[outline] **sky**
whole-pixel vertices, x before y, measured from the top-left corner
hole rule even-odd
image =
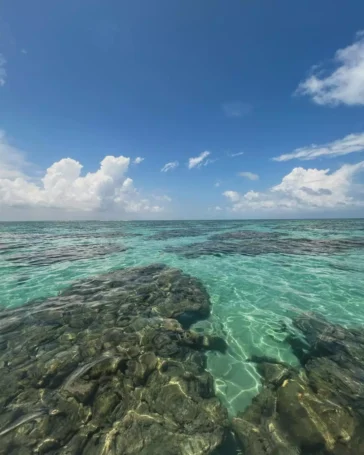
[[[308,0],[304,2],[255,0],[153,0],[61,0],[2,0],[0,7],[0,220],[141,219],[183,219],[364,217],[364,1]]]

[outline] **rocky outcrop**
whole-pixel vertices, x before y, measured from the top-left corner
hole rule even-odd
[[[311,314],[298,317],[294,323],[304,337],[294,333],[290,334],[287,340],[301,361],[303,368],[296,369],[270,359],[254,359],[264,382],[263,390],[253,401],[250,407],[233,420],[234,431],[244,447],[245,452],[250,455],[285,455],[291,454],[314,455],[355,455],[364,454],[364,333],[358,329],[347,329],[338,325],[334,325],[315,315]]]
[[[212,377],[205,369],[203,350],[208,349],[226,350],[226,345],[220,338],[201,335],[182,327],[178,320],[191,320],[209,315],[209,296],[199,281],[176,270],[158,264],[146,267],[126,269],[78,282],[58,296],[0,313],[0,453],[8,455],[49,454],[76,455],[187,455],[216,453],[228,439],[228,427],[227,414],[215,396]]]

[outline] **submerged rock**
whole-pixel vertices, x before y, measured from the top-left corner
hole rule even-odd
[[[21,249],[26,247],[26,245],[25,244],[6,242],[8,243],[0,243],[0,255],[4,255],[15,250]]]
[[[199,281],[174,269],[161,265],[153,265],[148,267],[125,269],[78,282],[56,297],[38,301],[17,309],[0,312],[0,453],[8,455],[23,454],[92,455],[120,454],[125,455],[181,455],[217,453],[229,437],[227,413],[215,396],[212,377],[205,369],[204,349],[224,350],[227,346],[220,338],[205,336],[183,328],[176,319],[186,313],[202,319],[209,314],[210,304],[208,294]]]
[[[146,238],[149,240],[166,240],[176,238],[194,237],[201,236],[208,234],[212,231],[214,227],[198,226],[196,227],[183,227],[175,229],[162,230]]]
[[[205,234],[205,231],[197,229],[186,229],[180,228],[182,229],[177,229],[162,231],[152,235],[148,236],[147,240],[166,240],[175,238],[179,238],[192,237],[201,236]]]
[[[92,244],[87,243],[83,244],[71,245],[67,247],[56,248],[52,248],[45,250],[38,250],[33,252],[29,252],[17,255],[9,255],[4,260],[17,264],[32,266],[44,266],[66,261],[73,261],[105,256],[111,254],[126,251],[127,247],[116,244]]]
[[[249,230],[244,230],[240,231],[228,232],[210,236],[209,239],[213,241],[218,241],[241,240],[249,240],[254,239],[273,240],[277,238],[282,236],[283,234],[279,232],[268,232]]]
[[[241,225],[233,223],[230,221],[223,225],[219,222],[205,221],[203,223],[197,222],[181,222],[179,226],[174,228],[166,227],[166,223],[159,227],[157,232],[145,238],[148,240],[166,240],[176,238],[196,237],[208,235],[217,231],[221,231],[233,229]],[[225,234],[216,234],[210,237],[210,239],[218,240],[221,235],[223,240],[225,235]],[[249,233],[255,232],[246,230],[240,232]],[[234,232],[226,234],[230,239],[230,234],[236,234]],[[274,233],[272,237],[276,236]],[[281,235],[283,234],[276,234]]]
[[[201,256],[210,255],[214,256],[235,255],[255,256],[263,254],[315,255],[318,254],[337,254],[344,253],[352,249],[355,250],[364,248],[364,242],[363,238],[337,239],[315,239],[303,238],[281,237],[281,233],[252,231],[240,231],[221,234],[213,235],[206,241],[174,247],[165,247],[166,252],[179,254],[187,258],[196,258]]]
[[[257,362],[258,370],[263,377],[264,385],[262,392],[255,398],[248,409],[232,420],[235,433],[249,455],[297,454],[308,455],[355,455],[364,453],[364,335],[359,329],[349,329],[329,323],[321,317],[310,314],[296,318],[294,325],[303,333],[304,338],[297,334],[291,334],[288,339],[302,363],[302,368],[296,370],[287,365],[265,358]]]

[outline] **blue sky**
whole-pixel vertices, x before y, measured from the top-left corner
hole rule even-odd
[[[2,0],[0,15],[0,219],[97,218],[103,219],[166,218],[246,218],[348,216],[364,216],[364,35],[364,2],[355,0],[345,2],[334,0],[295,2],[192,0],[123,1],[79,0],[48,1]],[[166,163],[179,163],[167,172],[160,172]],[[190,160],[204,155],[202,162]]]

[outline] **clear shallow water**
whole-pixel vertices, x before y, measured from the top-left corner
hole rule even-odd
[[[260,380],[253,363],[246,361],[253,355],[267,355],[295,364],[297,360],[286,343],[282,323],[289,325],[296,312],[313,311],[321,313],[331,321],[347,325],[364,324],[364,220],[311,220],[307,221],[226,221],[157,222],[7,223],[0,224],[0,304],[5,307],[20,306],[33,299],[53,296],[76,280],[125,267],[162,263],[178,268],[200,279],[210,294],[213,310],[209,320],[197,323],[194,329],[223,335],[230,346],[226,354],[208,353],[208,367],[214,377],[218,394],[228,407],[231,414],[244,409],[259,391]],[[237,231],[246,235],[229,236]],[[226,235],[216,238],[217,233]]]

